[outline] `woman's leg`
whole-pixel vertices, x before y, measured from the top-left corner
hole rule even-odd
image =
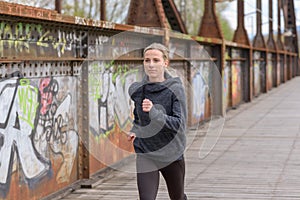
[[[150,160],[142,156],[138,155],[137,156],[136,162],[137,166],[137,183],[139,194],[140,200],[155,200],[157,195],[159,184],[159,172],[153,161]]]
[[[184,188],[185,168],[185,162],[183,158],[182,160],[180,160],[176,161],[165,167],[160,170],[166,182],[170,198],[173,200],[183,200],[187,199],[186,195],[184,193]]]

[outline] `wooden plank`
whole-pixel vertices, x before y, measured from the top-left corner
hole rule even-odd
[[[199,134],[195,134],[197,130],[192,130],[187,134],[189,143],[186,153],[186,185],[185,189],[188,196],[189,200],[209,199],[234,200],[257,200],[270,199],[291,200],[300,198],[300,141],[299,137],[300,129],[300,86],[300,78],[295,78],[288,83],[265,94],[249,103],[242,105],[236,110],[229,111],[226,117],[226,121],[223,127],[221,135],[209,133],[207,126],[199,130]],[[138,199],[138,193],[136,183],[135,173],[126,172],[126,169],[134,169],[135,164],[134,161],[124,166],[117,171],[111,172],[114,174],[105,180],[101,181],[90,189],[77,189],[70,194],[60,199],[64,200],[75,199],[99,199],[104,200],[125,199]],[[204,139],[217,142],[214,147],[209,153],[207,157],[199,159],[199,150],[209,150],[209,146],[204,147],[207,149],[200,149],[204,143]],[[169,199],[168,194],[164,180],[161,178],[157,199],[162,200]],[[207,131],[203,135],[203,130]]]

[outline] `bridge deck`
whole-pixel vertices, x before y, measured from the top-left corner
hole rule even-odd
[[[189,199],[197,200],[202,199],[238,199],[242,200],[249,199],[273,199],[288,200],[300,198],[300,141],[299,137],[300,129],[300,78],[296,78],[266,93],[261,95],[250,103],[242,104],[237,110],[230,110],[226,115],[226,119],[221,134],[213,131],[219,122],[222,126],[221,120],[213,120],[217,123],[207,123],[201,130],[189,130],[189,145],[186,152],[186,193]],[[134,169],[134,159],[132,161],[94,183],[91,189],[77,189],[60,199],[64,200],[77,199],[100,199],[104,200],[123,199],[138,199]],[[157,199],[169,199],[163,179],[162,178]],[[217,140],[215,147],[210,152],[209,150]],[[202,156],[209,151],[207,157]],[[211,128],[207,129],[209,124]]]

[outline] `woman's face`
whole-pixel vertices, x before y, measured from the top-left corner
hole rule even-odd
[[[144,68],[146,75],[148,75],[150,83],[151,82],[160,82],[164,81],[164,70],[168,63],[168,61],[164,59],[163,54],[160,50],[152,49],[148,50],[147,50],[144,55]]]

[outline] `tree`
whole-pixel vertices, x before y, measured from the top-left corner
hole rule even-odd
[[[12,3],[16,3],[30,6],[39,7],[43,8],[54,9],[54,0],[42,0],[44,1],[36,0],[3,0],[3,1]]]
[[[65,14],[74,16],[78,16],[86,18],[90,18],[95,20],[99,20],[100,18],[100,0],[67,0],[69,1],[65,1],[64,0],[62,13]],[[130,1],[131,0],[109,0],[107,1],[106,2],[106,20],[109,21],[117,23],[125,23],[129,5]]]
[[[193,35],[197,35],[198,33],[202,18],[204,11],[204,0],[201,1],[197,0],[174,0],[175,3],[178,9],[182,14],[182,16],[189,34]],[[234,32],[230,26],[230,24],[226,18],[222,16],[222,11],[226,9],[228,5],[228,3],[224,2],[222,3],[217,3],[216,5],[217,13],[221,27],[222,30],[224,34],[225,39],[230,40],[232,39],[233,35]]]
[[[224,2],[225,3],[217,3],[216,6],[217,12],[216,12],[219,19],[219,20],[223,34],[225,39],[231,41],[233,38],[234,32],[235,31],[231,28],[230,23],[227,18],[226,18],[222,15],[222,11],[227,9],[226,8],[228,7],[228,3]]]
[[[62,14],[87,18],[91,18],[96,20],[100,18],[100,0],[62,0]],[[129,6],[130,0],[106,0],[106,17],[107,21],[111,21],[117,23],[125,23]],[[3,0],[11,3],[17,3],[25,5],[43,8],[55,10],[55,0],[42,0],[44,1],[38,0]]]
[[[203,16],[204,10],[204,0],[201,1],[197,0],[174,0],[176,6],[181,13],[182,15],[183,20],[186,26],[188,33],[192,35],[197,35],[199,30],[200,25],[202,16]]]

